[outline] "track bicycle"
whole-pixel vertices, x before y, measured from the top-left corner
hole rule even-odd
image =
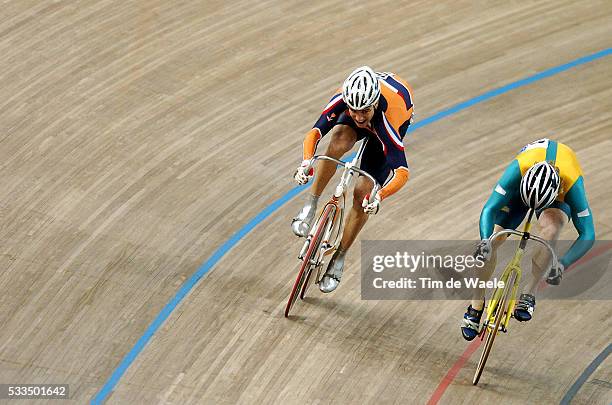
[[[512,259],[506,267],[499,280],[504,283],[495,289],[487,306],[483,324],[482,324],[479,335],[481,340],[486,338],[484,347],[477,366],[473,379],[473,385],[477,385],[483,371],[498,331],[506,333],[509,321],[512,316],[516,302],[516,297],[522,274],[521,263],[525,250],[526,245],[528,240],[533,240],[538,242],[545,246],[549,251],[551,255],[553,268],[558,266],[558,259],[553,249],[547,241],[537,236],[530,233],[531,225],[531,220],[535,210],[530,210],[523,231],[518,231],[510,229],[505,229],[495,233],[489,237],[489,241],[493,242],[497,237],[504,235],[516,235],[522,237]]]
[[[361,144],[359,150],[351,161],[346,162],[324,155],[317,155],[312,158],[305,171],[309,171],[317,160],[328,160],[334,162],[339,166],[343,166],[342,174],[339,182],[332,197],[323,207],[317,219],[313,224],[297,258],[301,261],[300,269],[288,299],[284,314],[287,317],[298,296],[303,300],[309,286],[309,281],[315,268],[317,273],[314,279],[314,284],[318,284],[325,273],[323,269],[325,258],[333,253],[337,248],[342,237],[343,229],[346,194],[354,174],[357,173],[364,176],[372,181],[374,185],[370,193],[369,202],[373,202],[374,198],[380,187],[376,180],[368,173],[360,169],[357,164],[363,154],[367,142],[366,138]]]

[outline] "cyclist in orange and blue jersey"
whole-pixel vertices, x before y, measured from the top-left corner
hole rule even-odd
[[[496,263],[495,250],[506,238],[498,239],[491,244],[488,239],[493,233],[503,229],[516,229],[523,220],[530,208],[535,209],[540,227],[540,236],[548,240],[557,240],[563,226],[571,219],[579,235],[570,248],[560,259],[559,267],[551,269],[547,281],[551,284],[559,284],[564,270],[586,254],[593,244],[595,239],[593,216],[585,192],[583,173],[574,151],[565,144],[548,139],[542,139],[524,146],[505,171],[483,209],[480,218],[480,236],[482,240],[478,248],[478,254],[489,261],[482,274],[486,280],[490,278]],[[532,260],[533,279],[528,283],[515,308],[514,317],[520,321],[530,321],[535,305],[535,292],[539,283],[549,266],[549,254],[542,248],[534,256]],[[476,289],[471,304],[464,316],[462,324],[462,334],[467,341],[476,337],[484,305],[484,289]]]
[[[368,215],[377,214],[381,202],[402,188],[409,178],[409,170],[404,151],[403,139],[411,122],[413,113],[413,100],[411,87],[396,74],[374,72],[371,68],[364,66],[353,71],[344,82],[342,87],[330,100],[312,129],[306,135],[303,145],[303,161],[296,171],[295,180],[300,184],[306,184],[315,172],[306,173],[305,169],[313,156],[320,139],[331,130],[332,138],[325,154],[338,159],[350,150],[359,139],[368,139],[361,161],[361,168],[373,176],[382,187],[372,203],[368,203],[368,193],[373,187],[370,180],[362,176],[358,180],[354,189],[353,204],[348,216],[340,244],[333,256],[319,286],[322,292],[331,292],[338,286],[343,272],[345,254],[366,222]],[[319,197],[336,170],[336,164],[329,161],[319,161],[316,176],[304,206],[292,223],[293,232],[299,236],[306,236],[313,221]]]

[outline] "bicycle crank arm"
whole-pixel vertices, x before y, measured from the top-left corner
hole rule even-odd
[[[306,253],[308,249],[308,247],[310,243],[310,236],[309,236],[304,243],[302,249],[301,249],[299,254],[298,257],[299,260],[303,260],[304,256]]]

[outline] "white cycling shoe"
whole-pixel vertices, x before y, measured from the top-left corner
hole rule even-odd
[[[340,282],[342,276],[344,264],[345,254],[347,252],[337,250],[334,254],[327,268],[326,272],[321,280],[319,284],[319,288],[321,292],[325,293],[329,293],[335,290],[338,286]]]
[[[293,231],[295,235],[302,237],[306,237],[308,234],[316,213],[318,197],[310,197],[302,209],[295,218],[293,218],[291,225]]]

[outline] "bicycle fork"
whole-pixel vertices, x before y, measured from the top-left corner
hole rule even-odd
[[[314,236],[314,232],[318,227],[322,218],[323,214],[330,204],[332,207],[326,228],[322,237],[320,246],[311,259],[311,264],[319,266],[322,261],[322,257],[335,246],[335,241],[333,245],[329,243],[329,241],[336,225],[336,217],[338,213],[338,208],[336,204],[329,202],[323,208],[318,218],[314,223],[302,247],[298,256],[299,261],[303,259]]]
[[[503,288],[499,287],[496,288],[488,306],[487,307],[485,324],[483,326],[483,330],[495,324],[495,313],[506,288],[512,288],[510,295],[506,313],[501,315],[505,316],[500,325],[500,330],[505,333],[507,330],[507,326],[512,315],[521,278],[521,272],[520,263],[524,253],[523,248],[518,248],[513,259],[508,265],[502,274],[500,280],[504,286]],[[512,285],[509,285],[510,281]]]

